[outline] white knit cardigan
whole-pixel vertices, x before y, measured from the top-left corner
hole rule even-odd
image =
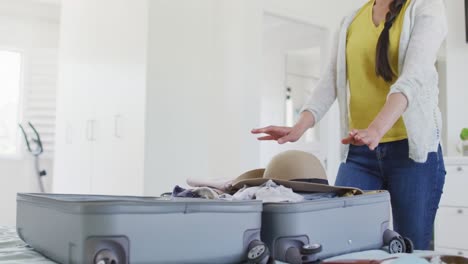
[[[409,145],[409,157],[416,162],[426,162],[428,153],[437,151],[440,142],[442,121],[440,111],[438,107],[438,75],[435,64],[439,50],[447,34],[447,22],[443,0],[412,0],[406,11],[400,40],[398,78],[391,88],[389,94],[398,93],[405,95],[408,101],[408,106],[402,117],[407,130]],[[349,130],[348,124],[349,90],[347,76],[346,47],[347,31],[359,9],[345,18],[339,31],[327,66],[311,96],[303,107],[302,111],[308,111],[313,114],[317,123],[323,117],[337,98],[339,103],[341,120],[341,136],[346,137]],[[346,161],[349,146],[343,144],[342,151],[342,160]]]

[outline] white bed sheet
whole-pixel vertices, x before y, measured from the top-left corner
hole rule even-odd
[[[32,264],[56,264],[56,263],[46,258],[39,253],[34,251],[32,248],[27,245],[18,237],[15,229],[13,228],[0,227],[0,264],[21,264],[25,263]]]

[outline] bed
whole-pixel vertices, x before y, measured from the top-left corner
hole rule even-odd
[[[56,264],[56,263],[46,258],[39,253],[34,251],[34,250],[23,242],[17,235],[15,228],[0,227],[0,264],[21,264],[25,263],[32,264],[30,263],[39,264]]]
[[[30,263],[39,264],[58,264],[46,258],[24,243],[17,235],[15,228],[0,227],[0,264],[21,264],[25,263],[32,264]],[[390,257],[390,255],[384,251],[380,250],[371,250],[373,251],[368,251],[349,254],[330,259],[330,260],[368,259],[386,259]],[[384,263],[401,264],[419,264],[430,263],[422,259],[417,258],[418,255],[432,255],[434,252],[419,252],[412,255],[403,254],[400,259],[386,262]],[[278,261],[276,264],[280,264]]]

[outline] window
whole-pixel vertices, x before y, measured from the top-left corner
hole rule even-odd
[[[0,155],[5,156],[12,156],[17,155],[18,151],[19,133],[18,135],[19,112],[20,107],[19,105],[21,81],[21,77],[22,57],[20,53],[16,52],[0,50]]]

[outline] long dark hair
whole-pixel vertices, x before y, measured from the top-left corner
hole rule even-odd
[[[392,70],[390,66],[389,57],[389,48],[390,44],[389,42],[390,34],[390,30],[395,20],[400,13],[403,7],[407,0],[394,0],[390,5],[389,9],[390,9],[386,16],[385,26],[379,38],[376,51],[376,71],[377,75],[383,78],[387,82],[391,82],[395,76],[395,74]]]

